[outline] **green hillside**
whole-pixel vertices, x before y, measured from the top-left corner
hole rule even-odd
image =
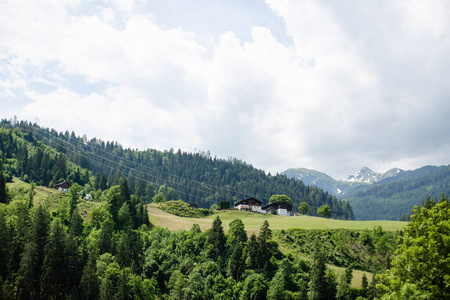
[[[415,170],[407,171],[400,170],[395,168],[383,174],[376,174],[379,181],[370,184],[358,181],[350,182],[338,181],[323,173],[316,171],[302,168],[296,169],[289,169],[282,173],[291,178],[300,179],[307,185],[314,185],[349,202],[352,207],[356,220],[397,220],[403,216],[403,218],[410,212],[415,205],[420,205],[425,199],[428,196],[435,198],[439,198],[442,192],[446,195],[450,195],[450,166],[426,166]]]
[[[306,186],[301,182],[282,175],[271,175],[237,159],[231,158],[227,160],[214,158],[207,152],[191,153],[171,150],[167,151],[126,149],[116,142],[104,141],[96,138],[88,140],[73,133],[63,132],[42,128],[34,124],[24,122],[12,123],[4,119],[0,128],[0,150],[3,155],[1,163],[5,174],[9,177],[15,176],[28,181],[33,181],[40,185],[46,185],[68,179],[79,184],[87,192],[103,190],[110,186],[117,185],[122,177],[127,177],[131,193],[141,196],[145,203],[149,203],[156,194],[161,193],[166,200],[182,200],[189,203],[196,203],[203,208],[209,208],[212,204],[224,201],[234,202],[248,197],[254,197],[265,203],[275,194],[284,194],[292,199],[295,211],[301,202],[308,203],[310,215],[317,215],[317,209],[323,205],[328,205],[331,209],[334,218],[343,219],[353,219],[353,212],[348,202],[341,200],[314,186]]]
[[[155,205],[149,206],[149,213],[150,219],[153,224],[165,227],[171,230],[177,230],[182,229],[189,230],[193,224],[199,224],[201,228],[206,229],[210,227],[217,215],[223,220],[225,229],[228,230],[228,223],[237,218],[242,220],[248,232],[250,233],[259,231],[260,226],[264,220],[268,220],[273,230],[283,230],[300,228],[305,229],[353,229],[362,230],[366,229],[371,230],[376,227],[380,227],[388,231],[393,231],[402,230],[407,222],[393,221],[353,221],[337,220],[308,216],[280,216],[269,214],[263,214],[248,212],[242,212],[234,210],[223,211],[219,211],[215,214],[204,218],[184,218],[175,216],[157,209]]]

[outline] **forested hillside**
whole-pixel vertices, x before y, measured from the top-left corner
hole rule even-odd
[[[427,166],[414,170],[405,171],[395,168],[390,170],[385,173],[376,173],[367,168],[364,168],[356,174],[362,175],[366,172],[376,176],[376,180],[372,180],[368,182],[355,180],[339,181],[323,173],[317,171],[306,169],[289,169],[282,173],[287,175],[288,178],[293,178],[300,179],[308,184],[314,185],[327,191],[331,194],[334,194],[342,199],[350,202],[356,219],[361,220],[398,220],[400,217],[403,221],[415,205],[420,205],[423,200],[428,196],[435,198],[439,197],[441,193],[448,195],[450,194],[450,165],[446,166]]]
[[[317,216],[317,209],[324,204],[331,208],[333,218],[353,219],[352,210],[348,202],[342,201],[314,186],[305,186],[302,182],[279,175],[271,175],[235,158],[221,159],[211,157],[208,152],[188,153],[179,150],[159,151],[151,149],[143,151],[125,148],[116,142],[104,141],[96,138],[89,140],[85,137],[78,136],[73,132],[59,132],[43,128],[31,123],[2,120],[0,131],[0,148],[4,173],[10,177],[15,175],[42,185],[54,184],[66,178],[83,186],[88,185],[87,192],[101,190],[118,183],[122,176],[127,176],[131,192],[141,196],[145,202],[150,202],[155,195],[161,192],[168,201],[181,199],[189,203],[197,203],[200,207],[208,208],[214,203],[226,200],[232,204],[236,201],[248,197],[254,197],[266,203],[273,194],[285,194],[293,200],[295,211],[301,202],[307,202],[309,207],[308,214]],[[89,183],[89,176],[94,177]]]
[[[450,195],[450,166],[439,166],[441,167],[429,166],[412,171],[404,172],[398,179],[391,178],[369,186],[364,186],[349,192],[344,199],[350,202],[358,219],[362,220],[377,219],[398,220],[400,217],[403,221],[415,205],[419,205],[429,196],[433,198],[438,198],[441,194]],[[370,206],[370,211],[366,208]]]
[[[241,219],[235,219],[230,222],[226,233],[221,218],[217,215],[211,227],[204,231],[195,223],[190,230],[171,231],[151,225],[139,190],[135,185],[133,194],[126,178],[116,171],[108,177],[103,171],[99,177],[91,173],[89,160],[85,169],[67,160],[66,155],[36,139],[33,133],[10,128],[0,128],[1,145],[0,197],[0,299],[245,299],[420,299],[448,299],[450,292],[447,282],[450,270],[448,262],[450,204],[443,194],[438,202],[428,197],[423,207],[414,210],[405,232],[387,232],[378,227],[371,230],[350,230],[346,229],[316,230],[291,229],[272,232],[268,220],[262,221],[259,232],[249,237]],[[27,181],[38,180],[45,185],[45,179],[51,184],[67,178],[74,182],[68,193],[53,190],[37,199],[35,182],[15,186],[17,179],[7,185],[12,176],[19,176]],[[382,272],[369,283],[368,276],[362,276],[360,285],[351,287],[354,268],[366,272]],[[327,264],[333,264],[346,268],[339,277]],[[85,192],[93,193],[94,200],[81,199]],[[50,189],[38,187],[41,193]],[[67,153],[72,151],[61,146]],[[121,149],[126,153],[135,152]]]
[[[202,231],[197,223],[188,230],[172,231],[149,224],[139,198],[129,192],[126,178],[122,178],[119,185],[113,186],[103,192],[95,202],[81,199],[75,185],[66,193],[53,190],[46,195],[36,195],[34,184],[16,184],[17,180],[7,189],[0,177],[0,190],[6,193],[8,197],[0,199],[0,299],[237,299],[307,299],[310,293],[316,294],[319,299],[356,299],[359,295],[373,300],[375,281],[370,284],[368,278],[363,276],[354,286],[350,285],[354,268],[366,271],[383,271],[395,245],[395,234],[378,228],[374,230],[292,230],[273,233],[268,222],[261,220],[259,233],[248,236],[242,220],[234,219],[229,224],[227,233],[218,215],[208,230]],[[326,266],[329,262],[346,268],[345,274],[338,279],[336,272]],[[40,193],[49,189],[38,187]],[[283,244],[283,252],[277,241]],[[93,204],[87,211],[88,203]]]

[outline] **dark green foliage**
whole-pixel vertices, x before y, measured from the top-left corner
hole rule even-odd
[[[118,225],[118,229],[123,230],[127,230],[132,228],[134,223],[132,218],[130,212],[129,206],[127,202],[124,202],[118,213],[118,219],[117,223]]]
[[[293,206],[293,201],[288,196],[284,195],[272,195],[269,200],[269,203],[285,202],[286,203],[292,206]]]
[[[350,290],[351,281],[353,277],[352,273],[353,269],[352,265],[350,265],[350,266],[346,268],[344,272],[341,276],[339,283],[337,287],[337,291],[336,298],[339,300],[350,300],[351,298],[351,288]]]
[[[262,300],[266,299],[266,295],[267,289],[268,288],[267,283],[263,275],[259,274],[252,274],[246,278],[244,283],[243,288],[240,299],[242,300],[246,300],[255,299]]]
[[[39,298],[41,288],[40,287],[40,278],[42,271],[42,267],[45,256],[45,250],[44,252],[49,230],[50,218],[45,208],[40,204],[36,209],[32,220],[31,229],[28,237],[28,241],[25,246],[24,251],[21,255],[20,268],[18,271],[17,284],[19,290],[18,295],[19,299],[28,299]],[[21,225],[26,227],[28,229],[27,225]]]
[[[245,265],[244,264],[243,250],[242,246],[240,242],[238,242],[234,247],[232,254],[229,261],[227,274],[229,277],[233,277],[236,281],[239,281],[241,275],[244,270]]]
[[[131,196],[130,191],[128,185],[127,179],[126,178],[122,178],[120,182],[120,199],[119,206],[121,206],[125,203],[129,203],[131,199]]]
[[[191,208],[189,204],[181,200],[176,200],[178,201],[168,201],[160,205],[159,208],[164,211],[180,217],[198,218],[202,218],[207,216],[213,214],[213,211],[209,209],[199,209]]]
[[[162,193],[160,193],[156,194],[152,199],[152,202],[155,203],[162,203],[166,202],[166,200],[163,195]]]
[[[388,261],[396,246],[397,234],[389,231],[384,231],[380,226],[371,230],[357,230],[341,229],[319,230],[289,229],[276,232],[275,236],[275,240],[282,244],[294,249],[303,255],[313,257],[314,241],[316,237],[321,240],[327,263],[343,267],[353,264],[354,268],[365,270],[371,272],[381,272],[385,270]]]
[[[42,299],[52,299],[63,298],[66,292],[65,288],[67,271],[68,259],[66,249],[67,235],[61,223],[57,220],[54,220],[51,226],[50,232],[47,243],[45,247],[44,254],[45,254],[40,281],[41,288],[40,295]]]
[[[301,202],[299,205],[298,211],[303,214],[307,214],[308,212],[308,204],[305,202]]]
[[[82,188],[76,183],[74,183],[69,189],[70,202],[69,203],[69,216],[72,216],[73,213],[76,209],[78,204],[79,198],[79,197],[78,193],[81,192]]]
[[[221,210],[226,209],[230,209],[230,201],[220,201],[219,203],[219,207]]]
[[[222,222],[219,217],[218,215],[217,217],[213,222],[212,227],[209,231],[209,243],[212,247],[212,252],[215,259],[218,259],[219,255],[220,255],[224,252],[225,248],[225,243],[226,241],[224,231],[222,226]]]
[[[112,241],[114,230],[114,223],[111,219],[107,219],[102,223],[101,228],[101,230],[99,236],[98,247],[101,255],[108,252],[111,253],[113,248],[113,241]]]
[[[317,238],[314,243],[314,251],[313,262],[310,273],[311,280],[310,285],[309,300],[324,300],[328,299],[327,296],[327,286],[325,256],[323,252],[322,245]]]
[[[326,217],[328,218],[332,216],[332,213],[330,207],[327,205],[322,205],[317,211],[317,213],[319,216]]]
[[[3,172],[0,171],[0,203],[6,203],[6,205],[9,201],[8,197],[6,184],[6,180],[4,176]]]
[[[370,293],[369,290],[369,283],[366,274],[364,273],[362,278],[361,287],[360,296],[364,298],[368,298]]]
[[[91,253],[87,263],[84,267],[80,283],[80,293],[82,299],[93,300],[97,299],[99,292],[99,281],[97,273],[97,269],[96,260],[95,254]]]
[[[116,142],[105,142],[98,139],[86,140],[82,137],[77,137],[74,133],[68,134],[42,128],[34,124],[23,122],[15,124],[3,119],[0,131],[0,151],[5,154],[6,163],[4,167],[9,177],[22,175],[29,171],[28,178],[40,185],[59,182],[66,179],[84,186],[92,173],[96,175],[91,184],[95,189],[106,190],[108,180],[111,185],[120,185],[124,173],[129,175],[129,191],[142,197],[147,204],[153,197],[156,187],[167,200],[181,198],[188,203],[198,203],[200,207],[207,208],[220,201],[234,202],[248,196],[252,196],[267,203],[270,196],[276,194],[286,194],[297,207],[300,202],[307,202],[313,215],[321,205],[329,205],[335,218],[352,219],[353,214],[348,202],[344,202],[314,186],[306,186],[300,181],[289,179],[283,175],[266,175],[264,171],[236,159],[223,160],[210,157],[208,153],[190,153],[152,150],[140,151],[124,148]],[[118,211],[123,203],[118,203]],[[146,181],[147,187],[143,188]]]
[[[69,228],[69,233],[75,236],[81,236],[81,235],[83,232],[83,219],[82,217],[76,209],[72,214],[70,221]]]
[[[447,198],[442,194],[438,203],[434,204],[430,201],[422,208],[415,207],[413,213],[403,236],[398,239],[400,244],[393,257],[390,268],[382,278],[382,283],[380,286],[384,299],[418,299],[420,296],[426,299],[450,299],[450,264],[449,260],[450,246],[450,204]]]

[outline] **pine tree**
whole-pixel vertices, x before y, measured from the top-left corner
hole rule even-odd
[[[8,225],[7,227],[6,215],[3,210],[0,210],[0,246],[1,244],[0,251],[0,278],[4,279],[7,277],[8,273],[8,263],[10,259],[11,253],[11,240]]]
[[[272,255],[273,254],[269,253],[268,244],[269,240],[271,240],[272,236],[272,231],[269,227],[269,224],[267,220],[265,220],[262,225],[260,229],[260,233],[258,237],[258,255],[257,259],[258,263],[258,269],[260,269],[264,268],[266,264],[270,259]]]
[[[124,202],[118,213],[118,229],[121,230],[125,230],[125,231],[132,228],[133,226],[133,222],[132,218],[130,214],[129,206],[128,202]]]
[[[353,266],[351,265],[346,268],[344,272],[341,276],[339,283],[337,287],[337,294],[336,296],[338,300],[345,300],[350,299],[350,286],[353,275],[352,274],[353,270]]]
[[[82,190],[81,186],[76,183],[74,183],[69,189],[70,204],[69,205],[69,216],[71,217],[73,213],[76,209],[78,204],[79,198],[79,197],[78,193]]]
[[[99,236],[98,246],[99,248],[100,254],[103,254],[108,252],[111,253],[112,251],[113,245],[112,240],[114,229],[114,224],[112,220],[108,219],[107,219],[102,223],[101,230]]]
[[[6,184],[6,180],[4,176],[3,172],[0,171],[0,203],[8,203],[8,197]]]
[[[24,251],[21,256],[20,267],[18,271],[17,286],[19,299],[38,299],[40,294],[40,278],[42,271],[42,266],[45,254],[44,251],[49,229],[50,217],[46,209],[41,204],[37,207],[32,220],[31,229],[28,236],[28,242],[26,243]]]
[[[248,257],[246,263],[247,267],[250,269],[255,269],[257,268],[258,260],[258,254],[259,256],[258,249],[258,243],[256,235],[253,232],[247,243],[247,247]]]
[[[327,300],[327,288],[326,271],[325,256],[323,252],[320,244],[318,238],[314,241],[314,249],[313,264],[311,268],[310,275],[311,280],[310,281],[310,287],[309,300]]]
[[[224,231],[222,226],[222,222],[219,217],[218,215],[217,217],[213,222],[212,227],[209,232],[209,242],[213,247],[213,252],[216,260],[221,254],[222,254],[225,248],[225,238]]]
[[[362,277],[361,290],[360,292],[361,296],[361,297],[366,298],[369,296],[369,283],[366,274],[364,273]]]
[[[51,228],[47,243],[45,247],[45,255],[40,282],[41,286],[41,290],[40,294],[42,299],[59,299],[64,298],[65,292],[66,274],[67,270],[66,270],[68,263],[66,255],[66,242],[67,236],[62,225],[58,220],[54,220],[51,226]]]
[[[121,206],[125,203],[130,203],[131,197],[130,191],[127,180],[126,178],[122,178],[120,182],[120,201],[119,206]]]
[[[236,281],[239,281],[239,279],[244,269],[244,266],[242,254],[242,247],[241,243],[237,243],[234,248],[233,252],[230,258],[228,266],[228,271],[227,273],[229,277],[233,277]]]
[[[71,216],[69,227],[69,233],[73,235],[74,236],[81,236],[81,235],[83,232],[83,219],[78,210],[74,210]]]
[[[93,300],[98,298],[99,294],[99,281],[97,273],[97,267],[95,254],[92,251],[89,256],[88,261],[84,268],[80,283],[80,293],[82,299]]]

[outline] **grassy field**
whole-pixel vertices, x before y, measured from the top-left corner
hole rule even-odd
[[[210,228],[214,219],[218,216],[221,218],[225,232],[229,230],[229,223],[233,220],[239,218],[244,222],[245,228],[249,234],[253,233],[258,234],[263,221],[267,219],[272,230],[277,230],[293,228],[318,229],[334,229],[338,228],[351,229],[372,229],[380,225],[385,230],[395,231],[403,229],[407,222],[393,221],[354,221],[334,220],[316,217],[304,216],[289,217],[245,212],[241,212],[233,210],[227,211],[219,211],[218,213],[208,217],[199,219],[195,218],[184,218],[175,216],[157,209],[155,205],[149,205],[148,207],[150,222],[155,225],[165,227],[171,230],[180,230],[182,229],[189,230],[193,224],[198,224],[202,230],[206,230]],[[365,273],[369,281],[372,279],[372,273],[358,270],[353,270],[352,287],[360,287],[363,275]],[[337,266],[329,265],[328,267],[336,272],[339,276],[343,273],[345,269]],[[292,253],[293,250],[287,248],[280,244],[280,250],[284,252],[288,251]]]
[[[258,233],[261,226],[264,220],[268,220],[271,230],[277,230],[294,228],[315,229],[333,229],[337,228],[352,229],[371,229],[380,226],[385,230],[394,231],[403,229],[406,223],[398,221],[386,221],[382,220],[374,221],[354,221],[336,220],[307,216],[296,216],[292,217],[284,216],[279,216],[268,214],[262,214],[247,212],[241,212],[234,210],[224,211],[220,211],[216,214],[201,219],[193,218],[185,218],[177,217],[161,211],[150,204],[149,209],[150,220],[153,224],[165,227],[171,230],[190,229],[194,223],[199,224],[202,230],[210,228],[214,219],[219,216],[223,223],[224,228],[227,232],[229,223],[233,220],[239,218],[244,222],[246,230],[251,234],[253,232]]]
[[[35,194],[33,198],[33,202],[34,206],[44,203],[48,207],[49,211],[56,210],[68,204],[68,193],[62,192],[54,189],[50,189],[46,187],[42,186],[36,186],[35,190]],[[13,178],[13,182],[7,183],[8,188],[11,193],[15,196],[15,199],[28,199],[29,195],[30,188],[30,184],[24,182],[17,178]],[[85,221],[88,219],[89,215],[93,208],[101,204],[100,202],[88,201],[80,199],[78,203],[78,209],[80,213],[83,217]]]

